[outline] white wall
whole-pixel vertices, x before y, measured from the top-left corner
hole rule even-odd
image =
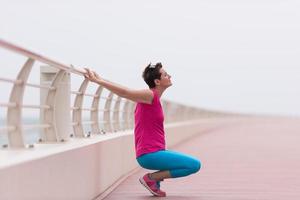
[[[0,151],[0,157],[4,158],[7,162],[0,162],[0,200],[33,200],[37,199],[50,200],[72,200],[93,199],[102,193],[123,176],[138,167],[135,157],[132,131],[128,131],[83,139],[75,139],[65,144],[41,144],[30,150],[11,150]],[[183,141],[192,137],[206,132],[213,128],[221,126],[234,120],[230,118],[224,119],[213,118],[170,124],[165,127],[166,131],[168,149]]]

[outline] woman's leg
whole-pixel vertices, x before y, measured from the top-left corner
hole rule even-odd
[[[201,165],[200,161],[196,158],[188,155],[173,151],[167,150],[162,150],[164,151],[160,151],[143,155],[138,158],[137,159],[138,163],[144,168],[152,170],[160,170],[151,174],[150,175],[150,179],[151,178],[158,181],[162,180],[166,178],[175,178],[187,176],[193,173],[195,173],[200,170]]]

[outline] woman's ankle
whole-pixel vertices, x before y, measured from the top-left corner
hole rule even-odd
[[[161,178],[157,178],[153,177],[153,173],[149,173],[148,176],[148,178],[151,180],[158,181],[162,181],[165,179]]]

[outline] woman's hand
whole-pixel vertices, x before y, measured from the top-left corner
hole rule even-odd
[[[84,73],[85,78],[86,78],[90,81],[92,82],[99,83],[100,80],[101,82],[101,77],[94,71],[92,71],[88,68],[84,68],[86,71],[85,75]]]

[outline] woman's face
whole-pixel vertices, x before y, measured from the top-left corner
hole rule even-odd
[[[171,86],[172,84],[171,80],[171,76],[162,68],[160,70],[161,75],[160,82],[160,86],[164,87],[166,88]]]

